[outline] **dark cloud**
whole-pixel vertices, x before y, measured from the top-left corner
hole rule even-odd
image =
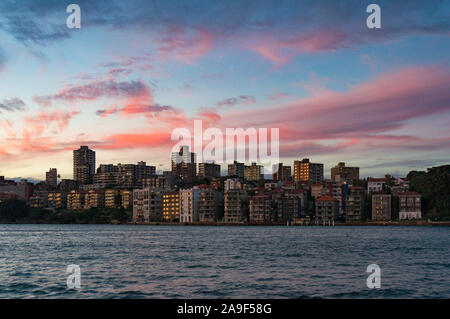
[[[156,104],[154,105],[140,105],[136,108],[137,107],[133,108],[133,113],[131,114],[146,113],[157,113],[165,111],[174,111],[176,110],[172,107],[167,105],[160,105]],[[127,112],[127,108],[126,107],[124,108],[123,108],[101,109],[96,111],[96,115],[103,117],[114,114],[118,113]],[[130,114],[131,112],[127,113]]]
[[[4,100],[0,102],[0,110],[2,110],[10,112],[18,111],[22,111],[26,110],[26,105],[21,99],[17,98],[13,98],[11,99],[4,99]]]
[[[111,80],[112,81],[95,81],[87,84],[76,86],[70,86],[53,95],[39,96],[34,97],[35,102],[41,105],[47,106],[51,105],[54,100],[63,101],[94,100],[103,97],[124,97],[124,98],[144,95],[149,93],[149,89],[147,85],[141,81],[119,82]]]
[[[334,43],[331,48],[347,47],[347,40],[354,44],[411,34],[449,34],[450,30],[449,13],[450,9],[447,1],[441,0],[427,1],[419,0],[399,1],[377,0],[382,10],[382,29],[369,33],[364,23],[367,17],[366,8],[372,1],[319,1],[308,0],[287,2],[282,5],[276,0],[223,1],[219,2],[174,0],[170,1],[147,1],[143,0],[121,1],[102,1],[78,0],[82,13],[82,28],[101,26],[118,29],[151,30],[161,34],[161,39],[170,42],[174,29],[197,29],[206,30],[220,37],[261,34],[267,33],[276,34],[282,38],[309,33],[314,30],[323,29],[335,30],[342,34],[341,40],[346,43]],[[65,9],[68,3],[57,0],[25,1],[1,0],[0,5],[0,28],[8,32],[20,41],[43,45],[48,42],[69,38],[72,32],[64,26],[67,16]]]
[[[253,96],[241,95],[241,96],[230,98],[217,102],[217,106],[221,107],[234,106],[238,104],[242,104],[244,105],[256,103],[256,101],[254,97]]]

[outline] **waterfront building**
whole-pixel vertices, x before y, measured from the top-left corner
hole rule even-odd
[[[84,191],[76,191],[74,190],[68,193],[67,194],[67,209],[70,210],[83,210],[85,205],[85,198],[86,192]]]
[[[56,209],[61,208],[66,208],[67,198],[67,194],[63,192],[49,192],[48,195],[48,207]]]
[[[373,194],[372,197],[372,220],[377,221],[384,221],[391,220],[391,195],[389,194]]]
[[[319,163],[312,163],[306,158],[301,161],[294,161],[294,179],[296,182],[311,183],[321,183],[323,180],[323,164]]]
[[[316,199],[315,204],[315,217],[316,221],[321,222],[331,222],[337,220],[339,213],[339,201],[335,198],[329,195],[324,195]]]
[[[153,221],[160,221],[162,218],[162,192],[149,188],[142,189],[133,189],[133,221],[137,223],[145,223]]]
[[[345,208],[346,222],[358,222],[362,221],[363,216],[364,200],[366,193],[365,187],[351,186],[347,189],[349,189],[348,194],[345,199]]]
[[[180,206],[179,202],[180,200],[179,191],[171,191],[163,194],[162,201],[163,199],[163,219],[166,221],[179,221],[180,217]]]
[[[212,187],[208,185],[202,185],[198,187],[201,189],[200,195],[199,206],[199,222],[214,222],[222,219],[223,215],[223,194]]]
[[[421,194],[415,192],[409,191],[411,192],[404,192],[399,194],[399,220],[414,219],[422,219],[421,198]]]
[[[197,185],[192,188],[186,189],[180,189],[180,223],[189,222],[199,222],[199,205],[201,190]]]
[[[108,208],[118,208],[121,206],[121,202],[120,191],[119,189],[106,189],[105,192],[105,207]]]
[[[121,207],[125,208],[126,209],[131,208],[133,204],[133,190],[131,189],[120,189]]]
[[[260,192],[251,197],[249,203],[249,219],[250,223],[254,223],[263,224],[271,223],[273,221],[272,210],[272,199],[270,195],[264,192]]]
[[[104,190],[89,190],[85,195],[84,209],[97,208],[103,208],[105,204],[105,194]]]
[[[234,188],[236,189],[230,189],[225,191],[224,196],[224,217],[223,221],[227,223],[239,223],[248,221],[248,214],[249,216],[248,207],[248,195],[246,190],[240,189]]]

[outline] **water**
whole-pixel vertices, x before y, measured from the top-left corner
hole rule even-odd
[[[139,226],[131,225],[0,225],[0,298],[306,298],[310,297],[333,298],[450,298],[450,228],[446,227],[274,227]],[[74,263],[81,267],[81,290],[67,289],[66,266]],[[368,289],[366,267],[373,262],[381,267],[381,289]]]

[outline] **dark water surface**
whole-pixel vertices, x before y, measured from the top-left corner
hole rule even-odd
[[[446,227],[384,226],[346,227],[246,227],[96,225],[0,225],[0,298],[299,298],[312,297],[335,298],[450,298],[450,228]],[[81,267],[81,290],[67,289],[66,266],[74,263]],[[368,289],[366,285],[366,269],[369,264],[378,264],[381,268],[381,289]]]

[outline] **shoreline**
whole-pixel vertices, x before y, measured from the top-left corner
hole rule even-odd
[[[258,227],[271,226],[306,227],[328,227],[339,226],[337,227],[346,226],[450,226],[450,221],[429,222],[427,221],[407,221],[403,222],[395,221],[360,222],[342,223],[335,222],[335,225],[311,224],[307,225],[303,224],[292,224],[288,225],[280,223],[263,224],[245,223],[234,223],[212,222],[199,222],[189,223],[167,222],[155,222],[141,223],[127,222],[123,223],[119,222],[105,223],[48,223],[42,223],[26,221],[19,222],[0,222],[0,225],[78,225],[138,225],[159,226],[214,226],[218,227],[223,226],[254,226]]]

